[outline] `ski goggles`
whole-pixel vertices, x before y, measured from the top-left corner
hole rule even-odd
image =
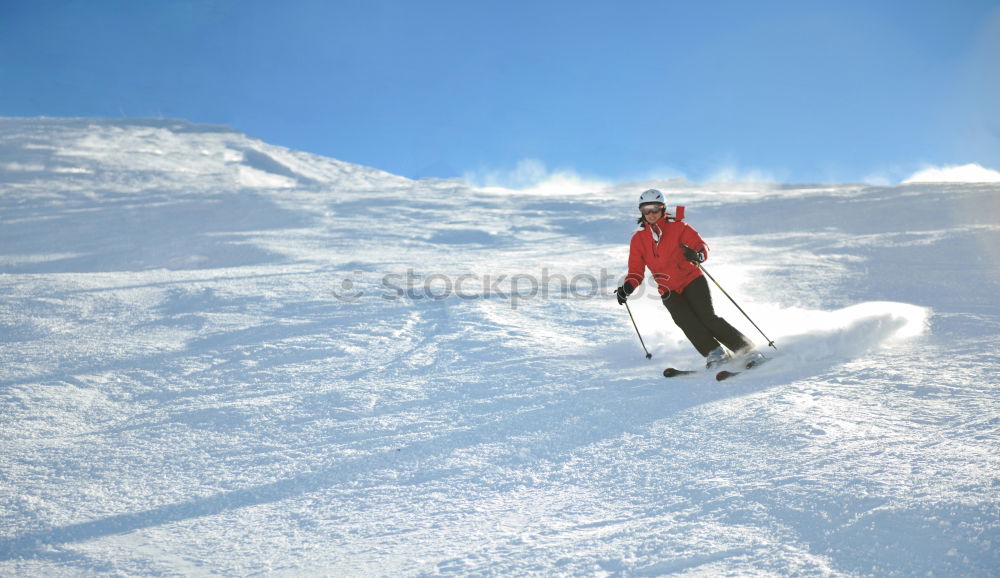
[[[664,211],[665,207],[662,205],[653,205],[649,206],[640,207],[641,214],[645,215],[657,213]]]

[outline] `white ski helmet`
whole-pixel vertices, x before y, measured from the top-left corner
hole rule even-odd
[[[665,205],[665,199],[663,193],[656,189],[648,189],[641,194],[639,200],[639,205],[640,207],[645,204],[658,204]]]

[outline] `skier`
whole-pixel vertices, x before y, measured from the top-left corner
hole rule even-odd
[[[639,196],[639,208],[641,215],[637,221],[641,228],[631,239],[627,275],[622,285],[617,288],[616,295],[619,304],[625,304],[630,294],[643,282],[646,268],[650,269],[657,284],[661,299],[676,324],[702,356],[706,358],[706,367],[710,369],[727,362],[735,355],[749,359],[763,358],[748,338],[715,313],[708,285],[699,265],[707,259],[708,247],[694,228],[667,213],[662,192],[655,189],[648,189]]]

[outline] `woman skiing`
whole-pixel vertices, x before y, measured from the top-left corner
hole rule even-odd
[[[697,232],[686,223],[674,220],[665,210],[664,195],[657,189],[648,189],[641,194],[639,200],[640,217],[638,222],[641,227],[631,238],[627,275],[623,284],[616,289],[618,304],[624,304],[630,294],[643,282],[646,268],[650,270],[657,284],[661,299],[676,324],[702,356],[706,357],[706,367],[710,369],[729,360],[735,354],[739,356],[764,357],[753,349],[754,344],[724,319],[715,314],[708,285],[699,265],[707,259],[708,247]]]

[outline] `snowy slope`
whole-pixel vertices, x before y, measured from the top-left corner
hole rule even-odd
[[[0,120],[0,575],[612,575],[997,575],[1000,567],[1000,423],[997,339],[1000,328],[1000,185],[948,183],[887,187],[648,183],[596,186],[590,192],[476,190],[460,180],[408,180],[375,170],[269,145],[225,129],[172,121]],[[770,364],[721,384],[705,374],[666,381],[660,369],[700,363],[647,286],[629,302],[654,360],[646,361],[625,311],[608,294],[623,273],[637,193],[650,184],[662,186],[714,248],[706,267],[779,346]],[[749,335],[764,340],[720,294],[717,309]]]

